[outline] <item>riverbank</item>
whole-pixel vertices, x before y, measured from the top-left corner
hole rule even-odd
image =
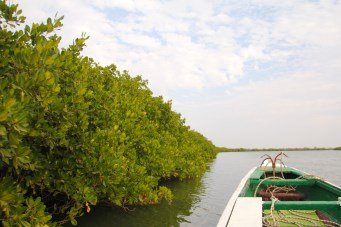
[[[221,147],[217,147],[217,151],[220,152],[251,152],[256,151],[254,152],[263,151],[315,151],[332,150],[341,150],[341,147],[330,148],[318,147],[312,147],[294,148],[231,148]]]

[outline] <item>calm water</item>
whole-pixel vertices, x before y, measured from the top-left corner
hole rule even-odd
[[[85,217],[78,219],[79,226],[146,226],[150,227],[155,226],[215,226],[217,223],[226,205],[228,200],[244,175],[253,167],[261,163],[261,157],[265,152],[242,152],[244,153],[220,153],[214,161],[202,179],[180,182],[172,182],[167,184],[172,190],[174,195],[174,199],[171,205],[165,202],[158,205],[145,207],[139,207],[132,211],[124,211],[120,209],[108,207],[97,207],[92,209],[92,212]],[[283,159],[284,163],[290,166],[298,168],[312,174],[317,175],[338,185],[341,185],[341,151],[302,151],[298,152],[285,152],[290,157]],[[279,152],[266,152],[273,156]]]

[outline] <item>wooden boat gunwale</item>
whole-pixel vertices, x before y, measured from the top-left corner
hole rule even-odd
[[[235,204],[237,199],[238,198],[246,183],[251,175],[257,168],[258,167],[254,167],[246,174],[237,187],[237,188],[233,194],[230,198],[223,212],[217,225],[217,227],[225,227],[229,221],[230,218]]]

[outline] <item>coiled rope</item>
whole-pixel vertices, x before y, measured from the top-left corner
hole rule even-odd
[[[285,214],[281,211],[275,211],[275,203],[280,200],[274,196],[275,193],[280,191],[286,193],[291,192],[296,190],[296,187],[290,186],[281,186],[283,187],[275,186],[269,186],[266,191],[270,193],[271,197],[270,196],[271,201],[270,214],[264,215],[263,220],[263,225],[267,227],[276,227],[280,226],[280,222],[294,225],[298,227],[309,226],[314,226],[341,227],[341,225],[335,222],[327,220],[321,220],[317,218],[309,217],[307,215],[315,213],[317,211],[308,211],[288,210],[289,215]],[[256,188],[254,193],[254,197],[256,197],[260,186],[268,179],[285,179],[281,168],[281,173],[282,177],[278,177],[274,176],[268,177],[264,176],[264,179],[260,181]],[[297,179],[301,179],[305,178],[322,180],[322,178],[312,175],[303,175],[296,178]]]

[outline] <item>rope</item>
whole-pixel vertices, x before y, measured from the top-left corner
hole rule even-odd
[[[273,177],[269,177],[265,178],[261,181],[260,182],[257,186],[254,193],[254,197],[256,197],[258,190],[261,184],[265,181],[269,179],[284,179],[284,178],[272,176]]]
[[[312,214],[316,211],[297,211],[289,210],[290,215],[283,214],[283,212],[275,210],[275,203],[280,200],[273,195],[277,192],[283,192],[287,193],[289,192],[296,191],[296,187],[290,186],[284,186],[280,187],[271,185],[266,190],[266,192],[271,193],[271,198],[270,196],[271,201],[270,214],[263,217],[262,221],[264,226],[269,227],[276,227],[280,226],[280,222],[294,225],[298,227],[305,226],[319,226],[323,225],[329,227],[341,227],[341,225],[335,222],[327,220],[321,220],[317,218],[309,217],[303,215]],[[266,177],[264,174],[264,179],[260,181],[256,188],[254,193],[254,197],[256,197],[260,186],[265,181],[269,179],[285,179],[281,167],[281,173],[282,177],[270,176],[272,177]],[[305,174],[307,175],[301,175],[295,179],[317,179],[322,180],[322,178],[312,175]],[[304,221],[311,223],[313,225],[308,225],[307,223],[301,222]],[[272,221],[271,223],[270,218]],[[276,212],[276,214],[273,213]],[[264,173],[265,175],[265,170]]]

